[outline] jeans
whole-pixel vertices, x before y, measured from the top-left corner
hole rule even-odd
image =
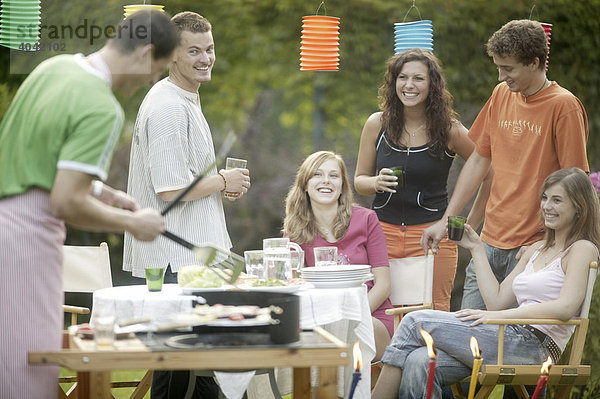
[[[510,249],[500,249],[492,246],[484,242],[484,246],[489,263],[494,274],[500,284],[510,273],[514,268],[518,262],[515,257],[521,247]],[[474,267],[472,258],[466,269],[465,279],[463,289],[463,296],[461,305],[461,309],[486,309],[484,301],[479,291]]]
[[[470,336],[475,336],[484,359],[483,364],[496,364],[497,358],[498,326],[482,324],[472,327],[470,322],[463,322],[452,313],[433,310],[425,310],[409,313],[403,318],[383,356],[382,362],[402,369],[402,377],[399,392],[399,398],[418,399],[427,397],[426,386],[430,360],[427,353],[426,345],[420,333],[421,327],[432,336],[437,357],[433,397],[441,398],[443,386],[452,384],[470,376],[473,362],[470,346]],[[507,364],[541,364],[548,358],[549,352],[532,333],[518,326],[506,326],[505,331],[504,359]]]

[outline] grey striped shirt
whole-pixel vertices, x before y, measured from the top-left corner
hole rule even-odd
[[[183,90],[165,78],[151,88],[140,107],[136,121],[131,150],[127,193],[136,198],[141,208],[150,207],[160,211],[168,205],[157,193],[185,188],[199,174],[205,171],[216,159],[210,129],[202,112],[198,94]],[[168,230],[196,244],[207,242],[226,249],[231,248],[231,242],[227,231],[221,195],[216,192],[208,196],[197,200],[179,202],[166,216],[166,225]],[[125,233],[123,270],[133,272],[134,277],[145,277],[144,268],[170,265],[176,273],[182,265],[199,264],[192,251],[161,236],[151,243],[135,240],[129,233]],[[217,174],[214,166],[206,175]]]

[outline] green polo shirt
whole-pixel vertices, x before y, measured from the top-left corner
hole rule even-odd
[[[0,198],[23,193],[34,187],[51,190],[58,169],[71,169],[106,179],[111,158],[123,124],[123,110],[105,80],[86,63],[81,55],[60,55],[42,62],[24,81],[14,98],[0,125]]]

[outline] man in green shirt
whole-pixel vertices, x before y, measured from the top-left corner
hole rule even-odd
[[[27,352],[37,350],[59,350],[61,345],[62,319],[62,246],[65,236],[64,223],[86,230],[119,232],[128,231],[138,240],[153,241],[164,229],[164,219],[155,209],[138,209],[136,202],[124,193],[100,182],[106,178],[112,154],[123,124],[123,111],[112,91],[119,91],[129,95],[148,82],[156,82],[160,74],[170,63],[178,38],[168,16],[157,11],[140,11],[127,18],[117,29],[117,34],[100,50],[87,56],[81,54],[57,56],[43,62],[30,74],[19,89],[0,125],[0,260],[0,302],[5,307],[0,316],[0,397],[23,398],[56,398],[58,368],[53,366],[28,366]],[[139,28],[130,32],[121,29],[126,25]]]

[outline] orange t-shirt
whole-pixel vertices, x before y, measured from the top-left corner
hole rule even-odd
[[[498,84],[469,131],[470,138],[475,142],[477,153],[491,159],[494,175],[490,196],[486,205],[485,221],[481,236],[484,241],[497,248],[506,249],[514,248],[534,242],[540,238],[543,227],[539,218],[540,203],[539,191],[546,177],[554,171],[568,167],[577,167],[589,173],[586,149],[588,134],[588,124],[586,112],[581,102],[571,93],[552,81],[549,87],[525,99],[520,93],[511,92],[505,83]]]

